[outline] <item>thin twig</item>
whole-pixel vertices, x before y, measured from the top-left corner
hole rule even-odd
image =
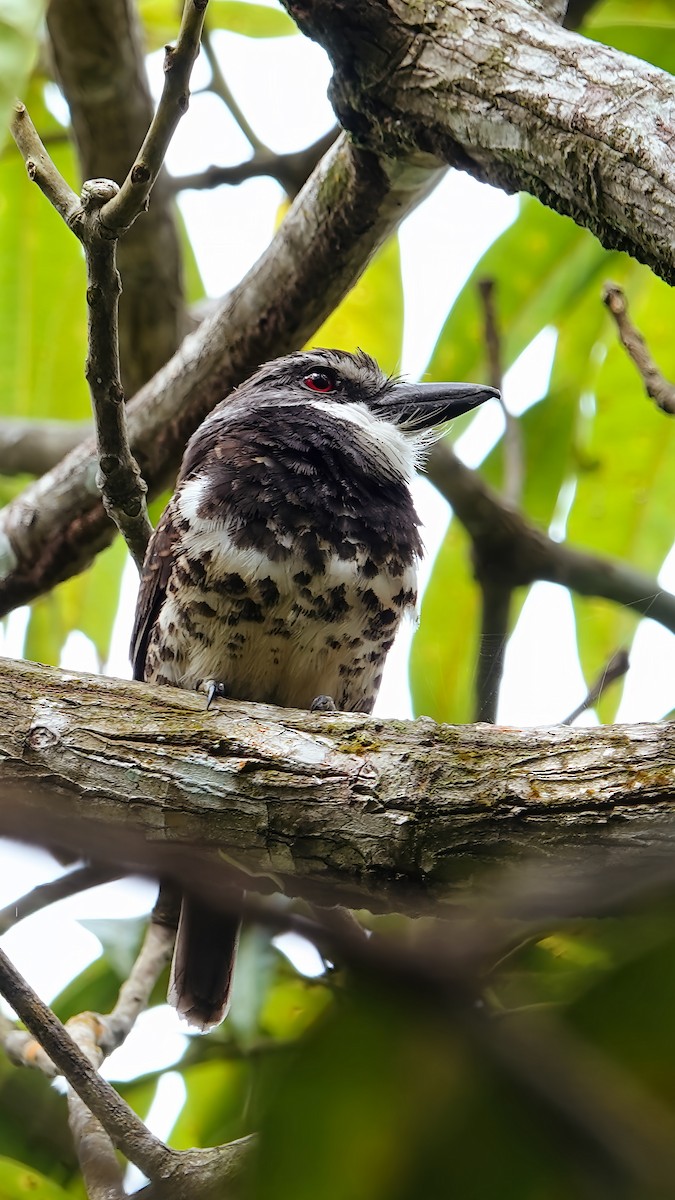
[[[485,278],[478,281],[478,288],[483,307],[485,336],[488,364],[489,384],[499,390],[499,401],[505,420],[504,445],[504,478],[503,493],[507,502],[518,505],[521,501],[524,479],[524,459],[522,439],[519,421],[508,411],[503,394],[503,378],[501,338],[496,308],[495,297],[496,284],[493,278]]]
[[[81,200],[62,177],[45,148],[23,103],[17,103],[11,123],[11,133],[24,160],[29,178],[37,185],[68,226],[81,207]]]
[[[116,266],[116,240],[103,235],[100,218],[101,208],[119,188],[110,180],[91,180],[84,184],[82,198],[73,206],[71,193],[60,186],[60,177],[23,105],[18,105],[12,125],[12,132],[31,176],[83,244],[87,268],[88,334],[87,380],[89,384],[96,427],[99,467],[97,479],[106,511],[120,530],[139,568],[142,564],[146,546],[152,531],[145,501],[146,486],[129,445],[125,406],[120,376],[117,314],[121,287]],[[30,170],[34,163],[39,163],[39,170]]]
[[[173,131],[188,105],[190,75],[199,47],[207,0],[186,0],[176,48],[166,47],[164,91],[142,148],[121,189],[110,180],[91,180],[85,183],[79,202],[54,167],[23,105],[18,106],[11,129],[31,175],[84,245],[87,268],[88,352],[86,371],[95,419],[99,468],[97,479],[105,510],[121,532],[140,571],[152,529],[147,512],[145,482],[130,448],[119,360],[118,311],[121,285],[116,265],[116,238],[128,228],[147,205],[149,193],[160,169]]]
[[[495,723],[508,636],[512,589],[499,564],[495,573],[490,555],[482,552],[481,542],[471,540],[475,571],[481,594],[481,630],[475,678],[475,720]],[[499,391],[499,399],[505,422],[503,443],[504,455],[504,496],[507,503],[516,505],[520,502],[523,484],[523,449],[519,423],[508,410],[503,395],[503,379],[501,341],[495,302],[495,281],[489,277],[478,281],[478,289],[483,307],[489,383]]]
[[[90,391],[95,421],[99,468],[97,480],[106,512],[119,528],[140,572],[152,530],[146,504],[147,487],[129,444],[125,400],[121,380],[119,354],[118,314],[121,283],[116,264],[116,240],[101,236],[100,214],[112,192],[118,187],[110,181],[94,180],[84,184],[82,197],[84,218],[79,231],[85,247],[87,271],[88,347],[85,372]]]
[[[174,1153],[150,1132],[126,1103],[100,1075],[63,1025],[21,976],[0,948],[0,992],[79,1097],[95,1116],[125,1156],[151,1179],[163,1176],[171,1170]]]
[[[646,392],[661,410],[670,415],[675,415],[675,386],[665,379],[652,359],[644,338],[629,319],[626,299],[622,290],[618,285],[607,282],[603,292],[603,301],[614,319],[622,343],[642,378]]]
[[[199,52],[200,41],[208,0],[185,0],[181,24],[175,47],[167,47],[164,62],[164,87],[154,118],[134,163],[119,191],[101,210],[101,220],[109,235],[117,236],[130,226],[147,205],[149,194],[162,165],[170,142],[178,122],[187,110],[189,102],[189,80],[195,60]]]
[[[587,696],[574,711],[560,723],[564,725],[571,725],[586,711],[594,706],[610,685],[625,675],[628,671],[630,666],[628,652],[624,649],[619,649],[610,659],[603,669],[598,677],[589,690]]]
[[[214,50],[209,30],[205,28],[202,34],[202,44],[211,72],[211,78],[208,89],[223,102],[253,149],[256,159],[273,157],[272,152],[254,131],[234,97],[225,79],[219,60]]]
[[[5,933],[16,924],[33,914],[59,901],[121,877],[125,872],[114,868],[88,864],[63,874],[54,880],[37,886],[0,911],[0,935]]]
[[[212,165],[202,171],[172,178],[169,183],[173,191],[212,189],[224,185],[235,185],[255,177],[270,177],[275,179],[292,199],[296,196],[321,158],[330,148],[337,136],[339,130],[335,126],[302,151],[276,155],[269,151],[259,152],[246,161],[230,166]]]

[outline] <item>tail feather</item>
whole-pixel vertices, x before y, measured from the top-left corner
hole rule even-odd
[[[190,1024],[206,1031],[219,1024],[224,1018],[229,1007],[235,958],[239,939],[240,923],[238,918],[215,910],[194,897],[183,895],[167,999]]]

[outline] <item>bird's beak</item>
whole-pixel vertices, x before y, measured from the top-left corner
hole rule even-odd
[[[491,398],[499,398],[500,392],[491,386],[466,383],[423,383],[411,384],[402,382],[396,384],[382,395],[374,407],[379,414],[409,432],[421,431],[444,423],[471,410]]]

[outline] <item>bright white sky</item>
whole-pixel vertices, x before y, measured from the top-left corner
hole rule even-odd
[[[516,215],[517,200],[453,172],[402,226],[401,243],[406,302],[406,323],[402,370],[414,378],[423,371],[447,311],[479,256]],[[230,86],[257,133],[276,151],[300,149],[328,128],[334,119],[325,94],[331,70],[321,49],[301,37],[254,43],[236,35],[218,34],[216,41]],[[499,721],[516,725],[556,723],[586,694],[575,651],[570,601],[565,590],[542,583],[533,590],[507,652],[507,669],[499,706]],[[2,940],[9,954],[46,1001],[99,953],[99,942],[77,919],[133,915],[149,910],[155,888],[127,883],[100,888],[29,919]],[[181,205],[209,294],[220,295],[239,280],[269,242],[282,193],[271,180],[252,180],[237,188],[184,195]],[[169,155],[169,167],[176,175],[201,169],[213,162],[234,163],[248,156],[249,145],[219,100],[208,94],[193,96],[189,113],[180,125]],[[675,676],[675,639],[652,622],[642,622],[619,719],[657,720],[672,704],[672,680]],[[184,1035],[173,1010],[164,1009],[139,1023],[127,1045],[112,1059],[107,1072],[117,1079],[175,1061],[181,1051]],[[512,412],[520,413],[545,392],[554,348],[554,336],[546,330],[513,367],[505,382],[505,399]],[[59,871],[50,856],[0,843],[0,906]],[[406,630],[392,653],[377,710],[381,715],[410,716],[406,666],[411,630]],[[424,524],[428,556],[423,575],[425,581],[449,518],[449,508],[428,483],[420,479],[416,498]],[[483,408],[457,449],[471,466],[480,462],[500,432],[502,417],[496,405]],[[127,650],[135,600],[135,580],[132,568],[127,572],[108,673],[129,677]],[[175,1075],[166,1084],[155,1127],[160,1136],[166,1135],[183,1091]],[[96,671],[92,648],[80,634],[69,639],[62,666]],[[26,614],[11,617],[0,653],[20,654]],[[675,553],[671,555],[660,577],[663,585],[675,591]],[[161,87],[161,56],[155,55],[150,68],[153,88]],[[202,59],[192,82],[195,89],[207,82],[208,68]],[[305,957],[302,968],[314,972],[317,963]]]

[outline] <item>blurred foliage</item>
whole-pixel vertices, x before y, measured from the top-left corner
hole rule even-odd
[[[16,97],[23,96],[27,79],[37,54],[37,32],[46,8],[46,0],[0,0],[0,152],[7,139],[7,126]]]
[[[261,1130],[261,1149],[248,1185],[252,1199],[434,1200],[446,1197],[511,1200],[666,1200],[675,1189],[628,1152],[615,1105],[636,1131],[647,1121],[656,1145],[675,1144],[675,1085],[673,900],[606,917],[552,923],[534,935],[517,925],[504,952],[486,967],[475,996],[468,997],[402,972],[383,979],[352,977],[333,967],[310,979],[294,968],[265,930],[244,930],[229,1019],[208,1037],[189,1037],[181,1059],[120,1085],[119,1091],[144,1119],[168,1070],[181,1076],[186,1095],[169,1140],[177,1148],[215,1144]],[[545,328],[556,331],[555,353],[547,393],[518,418],[524,461],[522,509],[532,522],[656,574],[673,542],[674,425],[652,406],[601,302],[602,283],[609,276],[625,288],[635,320],[663,372],[675,380],[674,303],[671,292],[644,267],[601,248],[591,235],[526,197],[515,222],[482,257],[448,313],[426,371],[426,379],[486,379],[489,369],[478,281],[494,279],[503,366],[507,371]],[[84,273],[80,248],[32,184],[11,146],[0,157],[0,389],[3,416],[86,418]],[[470,721],[478,634],[476,593],[466,533],[452,520],[433,570],[411,659],[411,680],[416,710],[449,721]],[[0,1197],[81,1198],[83,1192],[67,1124],[65,1099],[36,1073],[17,1069],[0,1056]],[[102,663],[107,655],[125,555],[118,541],[84,573],[33,606],[24,648],[29,657],[57,663],[69,633],[78,629],[90,638]],[[392,238],[311,343],[365,348],[390,372],[399,366],[404,330],[404,303],[398,238]],[[675,70],[675,7],[670,0],[602,0],[585,18],[588,36]],[[52,1003],[63,1021],[80,1011],[109,1011],[141,943],[143,921],[88,922],[103,951]],[[618,645],[630,643],[638,621],[633,614],[597,600],[575,599],[579,656],[589,681]],[[6,109],[35,55],[30,36],[41,8],[0,3],[0,101]],[[279,5],[210,0],[209,25],[257,39],[292,35],[296,28]],[[153,50],[176,37],[176,0],[140,0],[147,46]],[[64,130],[45,104],[46,79],[38,71],[22,92],[41,132],[59,139]],[[425,923],[364,916],[375,938],[399,936],[402,959]],[[493,489],[503,487],[503,443],[500,437],[479,470]],[[204,294],[186,229],[181,226],[190,301]],[[57,139],[49,147],[66,178],[75,183],[78,171],[69,144]],[[550,1058],[529,1062],[522,1051],[522,1032],[535,1031]],[[600,702],[600,718],[611,721],[621,695],[618,687]],[[579,1111],[586,1088],[594,1093],[595,1124]],[[3,479],[0,494],[9,499],[25,481]],[[164,1003],[166,975],[153,992],[152,1005]],[[511,619],[515,625],[525,595],[517,595]],[[566,1072],[556,1057],[558,1031]],[[155,520],[167,499],[152,506]]]
[[[298,34],[297,26],[279,4],[258,4],[242,0],[210,0],[207,19],[209,28],[223,30],[253,38],[273,38],[291,36]],[[174,0],[139,0],[139,9],[146,36],[146,42],[148,50],[156,50],[175,40],[179,7]]]

